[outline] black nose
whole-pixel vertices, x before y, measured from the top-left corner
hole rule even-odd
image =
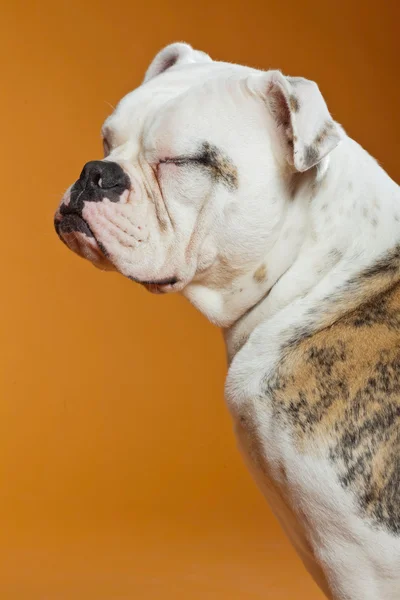
[[[79,178],[71,188],[69,204],[60,206],[60,212],[64,215],[73,213],[81,215],[85,202],[100,202],[106,198],[113,202],[118,202],[122,193],[126,190],[130,188],[130,179],[120,165],[114,162],[106,161],[89,161],[84,167]]]
[[[107,161],[89,161],[84,167],[81,173],[79,181],[80,181],[82,188],[99,188],[103,190],[113,190],[123,192],[129,185],[129,178],[118,163]]]

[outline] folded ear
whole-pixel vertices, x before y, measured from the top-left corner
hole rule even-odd
[[[144,79],[144,83],[157,76],[176,65],[180,65],[199,62],[211,62],[212,59],[204,52],[194,50],[190,45],[183,43],[174,43],[166,47],[157,54],[150,65],[147,71]]]
[[[298,171],[303,172],[316,165],[338,145],[342,137],[341,130],[332,118],[316,83],[300,77],[284,77],[280,71],[270,71],[261,75],[252,77],[253,82],[269,108],[277,128],[278,135],[286,160]]]

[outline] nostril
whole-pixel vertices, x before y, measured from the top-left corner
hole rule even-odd
[[[104,180],[102,176],[98,177],[97,182],[95,180],[94,183],[98,188],[106,190],[117,188],[120,186],[120,182],[110,181],[109,182],[105,181]]]

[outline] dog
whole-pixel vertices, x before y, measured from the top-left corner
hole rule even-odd
[[[55,228],[63,243],[101,269],[117,271],[155,293],[180,292],[213,323],[223,328],[229,366],[226,384],[226,400],[246,464],[308,570],[328,598],[339,600],[399,600],[400,592],[400,188],[359,144],[332,118],[317,84],[305,79],[216,61],[185,43],[175,43],[158,52],[139,87],[123,98],[103,126],[104,159],[86,163],[78,180],[67,190],[55,215]]]

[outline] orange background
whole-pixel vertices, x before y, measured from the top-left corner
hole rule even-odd
[[[5,600],[108,600],[319,599],[323,598],[301,565],[244,468],[238,455],[223,397],[225,357],[221,334],[180,297],[156,298],[119,276],[101,273],[69,251],[57,240],[52,224],[53,213],[65,188],[76,179],[85,161],[101,157],[100,127],[112,104],[139,83],[151,58],[165,44],[182,39],[218,58],[317,79],[335,118],[382,163],[394,179],[399,177],[398,40],[396,2],[296,2],[292,1],[156,2],[140,3],[126,0],[3,1],[0,18],[1,106],[1,255],[2,259],[0,449],[0,599]]]

